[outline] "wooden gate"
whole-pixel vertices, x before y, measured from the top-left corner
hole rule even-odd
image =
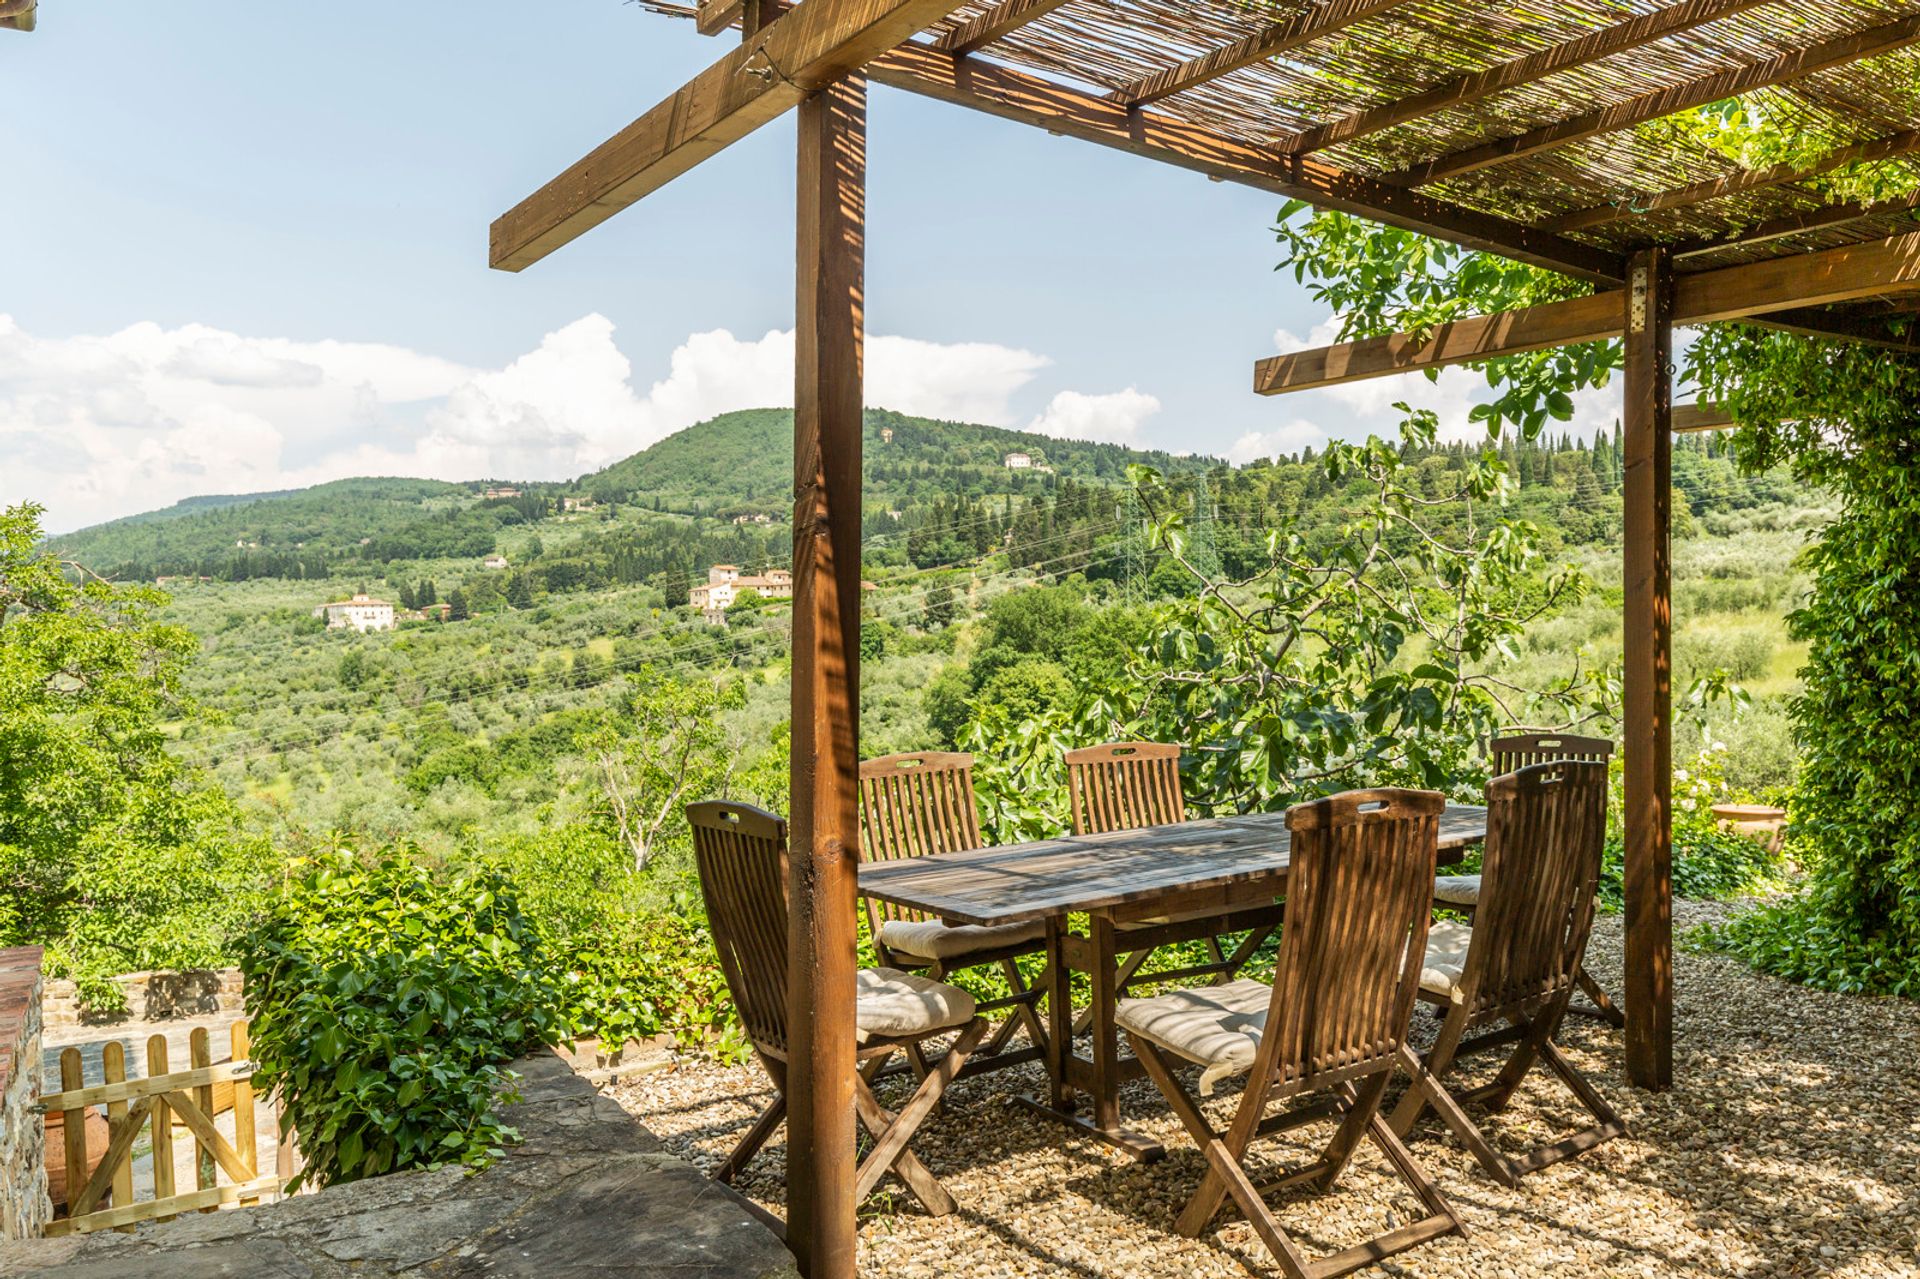
[[[60,1056],[62,1091],[42,1098],[41,1106],[64,1145],[67,1188],[65,1214],[51,1222],[44,1233],[54,1236],[126,1227],[143,1220],[169,1218],[187,1211],[211,1211],[225,1204],[249,1204],[276,1197],[292,1172],[284,1137],[276,1169],[262,1177],[258,1165],[248,1023],[243,1019],[230,1027],[230,1058],[212,1062],[209,1031],[203,1027],[190,1032],[188,1069],[173,1070],[166,1036],[155,1033],[147,1042],[147,1076],[128,1080],[124,1049],[117,1040],[103,1045],[104,1083],[83,1087],[81,1050],[69,1047]],[[137,1149],[143,1132],[150,1134],[152,1198],[136,1200],[134,1178]],[[176,1123],[193,1145],[193,1189],[178,1188],[175,1163]],[[107,1122],[105,1149],[89,1151],[86,1118],[103,1107]],[[233,1140],[218,1131],[217,1117],[232,1111]]]

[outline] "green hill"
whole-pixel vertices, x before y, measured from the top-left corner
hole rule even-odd
[[[542,533],[554,546],[555,571],[570,583],[602,577],[631,582],[670,568],[694,570],[708,557],[759,559],[785,545],[787,535],[764,526],[784,521],[791,506],[792,410],[747,410],[695,424],[620,462],[572,483],[507,483],[514,496],[489,500],[485,495],[495,482],[452,483],[420,479],[354,478],[288,492],[200,497],[52,539],[58,551],[108,576],[131,580],[176,575],[239,581],[260,578],[315,580],[402,562],[483,558],[503,548],[502,529],[545,524],[566,514],[565,497],[591,496],[600,506],[587,529],[576,516]],[[984,527],[983,504],[990,498],[1003,525],[1013,512],[1067,485],[1118,484],[1133,461],[1171,471],[1202,471],[1216,462],[875,410],[866,415],[867,506],[873,532],[903,532],[923,525]],[[1032,469],[1009,469],[1004,462],[1013,452],[1029,455]],[[648,515],[694,517],[693,522],[650,519]]]
[[[1207,470],[1218,460],[1072,440],[988,426],[926,419],[884,410],[867,411],[863,444],[868,506],[893,509],[930,505],[939,498],[1042,493],[1063,477],[1082,483],[1122,484],[1128,464],[1139,462],[1170,472]],[[580,480],[577,486],[603,500],[638,501],[658,509],[701,514],[783,514],[791,506],[793,413],[789,408],[736,411],[669,436],[648,449]],[[1027,454],[1034,468],[1014,471],[1005,465],[1009,454]]]
[[[409,546],[484,542],[481,555],[492,548],[493,518],[476,521],[464,515],[475,499],[469,486],[430,480],[399,478],[354,478],[287,492],[189,498],[170,507],[91,527],[51,539],[57,551],[104,574],[125,579],[167,575],[197,575],[229,580],[268,577],[319,579],[327,576],[334,563],[381,559],[376,541],[401,536]]]

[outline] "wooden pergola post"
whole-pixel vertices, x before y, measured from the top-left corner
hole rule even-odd
[[[855,1012],[858,827],[857,799],[863,381],[863,318],[866,84],[851,76],[806,97],[799,106],[793,607],[788,1120],[788,1243],[807,1279],[852,1279],[856,1262]]]
[[[1623,702],[1626,1058],[1629,1076],[1640,1087],[1668,1088],[1673,1078],[1672,957],[1671,712],[1671,568],[1670,564],[1673,274],[1670,254],[1664,249],[1648,249],[1631,257],[1626,295],[1624,405],[1624,625]]]

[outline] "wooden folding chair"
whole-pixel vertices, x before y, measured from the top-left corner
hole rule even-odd
[[[1423,791],[1374,790],[1354,792],[1295,807],[1286,816],[1292,840],[1287,885],[1287,917],[1272,987],[1250,979],[1123,1002],[1117,1014],[1135,1052],[1207,1159],[1203,1180],[1176,1222],[1181,1235],[1199,1236],[1229,1195],[1291,1279],[1330,1279],[1465,1227],[1439,1189],[1378,1112],[1394,1070],[1405,1069],[1418,1093],[1440,1094],[1405,1040],[1430,921],[1429,901],[1443,796]],[[1426,1217],[1328,1255],[1310,1259],[1294,1244],[1265,1204],[1268,1192],[1307,1182],[1330,1191],[1363,1136],[1371,1140],[1425,1208]],[[1243,1161],[1253,1138],[1325,1118],[1338,1123],[1319,1159],[1256,1185]],[[1215,1132],[1195,1099],[1175,1077],[1175,1056],[1202,1066],[1202,1091],[1220,1079],[1246,1073],[1248,1081],[1227,1133]],[[1269,1116],[1272,1103],[1315,1095],[1307,1104]]]
[[[1569,1157],[1626,1132],[1624,1123],[1553,1042],[1571,998],[1590,931],[1606,826],[1607,770],[1600,761],[1537,764],[1496,779],[1488,786],[1488,834],[1483,863],[1484,889],[1472,927],[1448,921],[1433,924],[1427,945],[1419,998],[1445,1007],[1445,1020],[1424,1063],[1440,1088],[1436,1108],[1491,1175],[1511,1187],[1526,1173]],[[1498,1153],[1461,1107],[1483,1101],[1495,1113],[1506,1107],[1536,1060],[1542,1059],[1599,1121],[1588,1129],[1514,1159]],[[1457,1095],[1446,1092],[1444,1079],[1460,1056],[1514,1042],[1518,1045],[1493,1082]],[[1389,1125],[1404,1138],[1429,1099],[1411,1092],[1393,1114]],[[1463,1043],[1466,1033],[1502,1022],[1507,1026]]]
[[[1564,761],[1585,761],[1606,764],[1615,750],[1611,740],[1547,732],[1517,730],[1488,742],[1488,760],[1491,771],[1496,778],[1536,764]],[[1481,889],[1481,875],[1447,875],[1435,880],[1435,905],[1473,920]],[[1569,1012],[1606,1021],[1617,1028],[1624,1026],[1624,1014],[1602,986],[1581,967],[1575,979],[1592,1004],[1571,1004]]]
[[[1046,991],[1045,980],[1029,987],[1016,960],[1045,951],[1045,921],[993,927],[949,925],[926,913],[866,898],[865,904],[871,935],[883,965],[926,972],[935,980],[972,968],[998,967],[1011,988],[1011,995],[978,1003],[980,1013],[1011,1010],[971,1062],[966,1074],[978,1074],[1044,1058],[1047,1039],[1037,1008]],[[973,849],[983,846],[971,773],[973,756],[958,752],[918,752],[865,760],[859,767],[863,859],[886,860]],[[1023,1024],[1032,1043],[1028,1049],[1009,1052],[1006,1044]],[[916,1048],[906,1054],[917,1073],[926,1073],[925,1054]]]
[[[742,804],[707,802],[687,806],[701,885],[720,963],[746,1033],[778,1092],[712,1177],[730,1183],[785,1118],[788,1033],[787,834],[785,823],[773,814]],[[988,1029],[966,991],[888,967],[862,970],[857,977],[856,1115],[873,1144],[856,1171],[856,1200],[863,1200],[889,1170],[895,1172],[932,1216],[954,1212],[955,1202],[907,1145]],[[881,1106],[870,1085],[891,1054],[917,1047],[929,1037],[958,1031],[958,1037],[897,1114]]]
[[[1176,745],[1150,742],[1117,742],[1066,751],[1071,823],[1075,835],[1104,834],[1186,821],[1187,812],[1178,770],[1181,748]],[[1257,923],[1229,956],[1220,946],[1221,931],[1218,911],[1175,914],[1160,919],[1121,924],[1118,931],[1140,941],[1121,963],[1114,988],[1123,993],[1136,984],[1167,982],[1202,976],[1235,977],[1280,922],[1281,908],[1273,907],[1270,922]],[[1164,972],[1141,972],[1146,962],[1158,947],[1175,941],[1203,939],[1209,956],[1207,963]],[[1089,1009],[1075,1025],[1076,1033],[1084,1031],[1092,1015]]]

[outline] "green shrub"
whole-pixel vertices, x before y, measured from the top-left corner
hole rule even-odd
[[[1673,854],[1673,891],[1677,897],[1691,899],[1725,899],[1745,894],[1771,881],[1778,874],[1778,860],[1760,840],[1699,825],[1675,824]],[[1623,908],[1624,841],[1611,836],[1605,847],[1598,893],[1604,909],[1617,912]]]
[[[522,909],[541,932],[560,992],[562,1028],[571,1037],[595,1037],[608,1046],[667,1032],[683,1047],[730,1057],[736,1054],[732,1007],[711,939],[701,925],[685,917],[697,892],[676,891],[658,867],[637,873],[624,844],[596,828],[574,825],[493,842],[475,856],[517,885]]]
[[[403,1169],[455,1163],[484,1166],[516,1135],[493,1111],[496,1096],[513,1082],[503,1065],[530,1048],[561,1039],[560,998],[538,935],[506,877],[486,870],[434,874],[416,860],[411,849],[399,846],[366,863],[339,849],[302,863],[243,947],[246,998],[262,1085],[279,1089],[308,1163],[301,1177],[332,1185]]]

